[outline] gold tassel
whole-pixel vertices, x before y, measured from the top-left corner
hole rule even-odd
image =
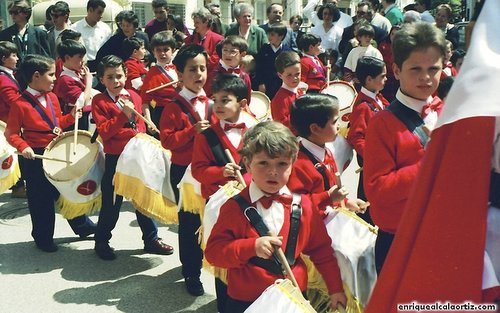
[[[87,202],[81,203],[73,203],[67,199],[61,194],[57,200],[55,206],[59,211],[60,214],[66,219],[72,219],[82,215],[89,214],[99,211],[101,204],[102,200],[100,195],[96,198]]]
[[[123,173],[116,172],[114,177],[115,193],[131,200],[135,208],[145,215],[166,224],[178,223],[177,205],[173,202],[166,198],[159,192],[150,188],[143,183],[140,179],[122,174]]]
[[[16,163],[12,172],[8,175],[0,180],[0,194],[1,194],[16,184],[20,177],[20,172],[19,165],[16,161]]]
[[[186,212],[194,213],[195,214],[199,214],[205,208],[206,200],[202,196],[195,193],[194,190],[194,186],[190,184],[182,184],[182,209]]]

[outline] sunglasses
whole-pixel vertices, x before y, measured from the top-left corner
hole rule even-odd
[[[19,15],[17,14],[22,13],[22,10],[18,9],[19,10],[10,10],[9,13],[11,15]]]

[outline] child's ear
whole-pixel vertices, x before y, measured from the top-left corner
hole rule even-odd
[[[311,133],[311,134],[315,134],[322,128],[316,123],[312,123],[311,125],[310,123],[309,129]]]
[[[394,75],[397,80],[399,80],[400,73],[401,71],[399,67],[396,63],[393,63],[392,66]]]
[[[279,72],[277,72],[278,76],[282,81],[283,79],[283,74]]]
[[[247,173],[251,174],[250,160],[246,157],[244,156],[242,159],[244,165]]]
[[[32,80],[37,79],[41,76],[40,72],[39,71],[35,71],[32,76]]]
[[[240,109],[242,109],[246,107],[247,107],[248,101],[245,97],[244,100],[243,98],[240,102],[239,100]]]

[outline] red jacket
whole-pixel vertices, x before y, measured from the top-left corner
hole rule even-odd
[[[187,166],[191,163],[192,157],[194,138],[196,134],[196,129],[189,119],[188,115],[183,112],[180,106],[183,105],[193,116],[196,116],[192,104],[185,100],[182,96],[176,95],[172,101],[165,106],[160,119],[160,139],[163,147],[171,151],[171,159],[172,163],[183,166]],[[218,121],[214,113],[209,120],[212,123]],[[206,115],[208,114],[208,102],[205,109]],[[202,118],[208,119],[208,115]]]
[[[298,156],[293,166],[293,170],[287,185],[292,192],[309,195],[314,207],[318,208],[319,212],[323,217],[327,206],[331,206],[335,207],[339,205],[339,203],[333,203],[328,193],[328,190],[325,190],[323,177],[306,154],[299,150]],[[326,171],[328,182],[330,187],[334,186],[336,182],[334,174],[338,171],[335,163],[333,171]]]
[[[213,95],[212,88],[213,83],[219,74],[221,74],[230,73],[219,63],[217,67],[210,71],[209,72],[207,77],[207,81],[204,87],[204,89],[208,97],[210,97]],[[239,77],[244,81],[247,88],[247,96],[246,98],[249,105],[251,98],[251,94],[252,90],[250,77],[247,73],[240,69]]]
[[[131,82],[133,79],[140,78],[144,78],[144,77],[147,73],[147,71],[145,67],[143,62],[132,58],[130,58],[125,61],[125,65],[127,69],[127,79],[125,85],[125,89],[132,89],[137,92],[139,90],[133,87]]]
[[[99,135],[102,139],[105,153],[109,154],[120,155],[128,141],[132,138],[139,132],[145,132],[146,128],[144,122],[137,117],[135,117],[136,129],[123,127],[128,122],[128,118],[111,98],[105,90],[105,92],[94,96],[92,102],[92,115],[96,123]],[[131,100],[134,104],[135,110],[142,114],[142,104],[140,96],[132,90],[127,90],[130,94]]]
[[[21,95],[17,81],[6,74],[0,73],[0,121],[7,122],[11,105],[15,103],[20,96]]]
[[[383,230],[390,233],[396,232],[408,198],[410,190],[414,182],[424,154],[424,148],[417,137],[390,111],[384,110],[375,115],[370,121],[366,134],[364,153],[367,157],[364,160],[364,186],[367,197],[371,204],[370,208],[373,221]]]
[[[326,83],[326,73],[327,73],[326,69],[323,65],[319,59],[317,60],[320,62],[321,66],[316,65],[314,61],[310,57],[303,56],[301,59],[301,81],[302,81],[308,84],[308,90],[316,91],[320,91],[324,87]]]
[[[281,87],[273,98],[271,102],[271,115],[273,120],[280,122],[284,125],[290,129],[296,134],[296,132],[293,128],[290,121],[290,115],[291,107],[297,97],[297,94],[285,88]]]
[[[235,200],[229,199],[221,208],[219,217],[208,240],[205,252],[205,256],[210,263],[216,266],[228,269],[228,294],[231,298],[242,301],[255,301],[265,289],[275,282],[279,277],[261,268],[249,263],[250,258],[256,256],[255,247],[255,241],[259,237],[256,231],[249,223],[240,207]],[[312,208],[309,199],[304,194],[301,198],[302,214],[295,254],[297,261],[292,269],[302,292],[307,288],[307,269],[299,254],[303,253],[309,256],[324,279],[328,288],[329,294],[343,292],[342,283],[339,270],[333,249],[331,247],[331,240],[319,215]],[[278,235],[283,236],[282,247],[286,247],[290,224],[290,207],[285,205],[284,224]],[[239,194],[249,202],[248,186]]]
[[[202,46],[207,51],[208,57],[208,64],[207,64],[209,72],[216,67],[219,62],[219,55],[217,54],[216,47],[218,43],[224,39],[224,37],[214,32],[209,29],[206,34],[202,39],[198,33],[194,33],[185,39],[185,44],[197,44]]]
[[[141,94],[142,102],[146,104],[151,104],[151,101],[154,100],[157,107],[164,107],[166,103],[172,100],[177,93],[174,85],[168,86],[150,93],[146,93],[147,90],[154,88],[167,83],[173,81],[168,77],[156,66],[152,66],[149,71],[146,75],[143,81],[143,85],[141,88]]]
[[[56,136],[51,128],[38,112],[29,102],[21,96],[11,108],[5,133],[8,143],[21,152],[28,147],[35,148],[45,148]],[[58,127],[62,129],[66,128],[74,124],[74,117],[70,114],[62,116],[60,106],[57,97],[54,93],[50,92],[46,94],[51,101],[47,101],[47,107],[40,106],[52,122],[54,118],[50,105],[51,102],[53,109],[57,121]],[[24,94],[30,97],[34,100],[38,102],[29,92],[25,91]],[[20,136],[22,128],[23,130]]]
[[[85,89],[85,82],[66,75],[60,75],[54,88],[54,92],[58,97],[61,101],[61,105],[63,106],[65,112],[70,112],[69,104],[75,104],[78,99]]]
[[[234,180],[234,179],[223,176],[224,165],[222,166],[217,164],[216,160],[204,134],[197,134],[194,141],[191,168],[193,177],[201,183],[201,189],[202,195],[206,200],[219,189],[219,186],[225,185],[230,180]],[[229,149],[236,163],[238,165],[241,159],[237,149],[232,145],[223,129],[222,129],[219,122],[215,122],[211,127],[221,142],[223,149]]]
[[[380,109],[378,103],[372,98],[361,92],[359,92],[355,101],[352,112],[349,116],[349,121],[350,125],[348,133],[347,140],[354,148],[359,156],[364,158],[365,136],[369,121]],[[381,93],[377,93],[377,97],[382,103],[384,110],[390,103],[385,99]],[[377,111],[371,108],[374,107]]]

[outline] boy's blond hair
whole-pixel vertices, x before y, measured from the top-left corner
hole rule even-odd
[[[239,152],[241,156],[247,160],[250,163],[254,155],[263,151],[272,158],[276,158],[282,156],[290,156],[294,162],[297,158],[298,148],[298,140],[286,126],[278,122],[272,121],[265,121],[267,122],[262,122],[249,129],[244,136],[244,143],[243,147]]]

